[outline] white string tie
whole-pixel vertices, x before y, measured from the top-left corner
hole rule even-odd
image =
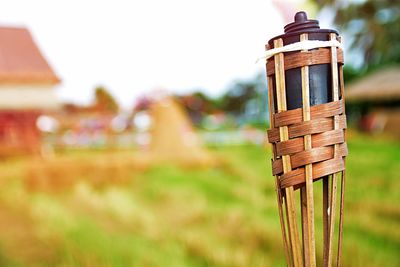
[[[303,50],[307,50],[319,48],[330,47],[337,47],[342,49],[343,48],[342,43],[336,40],[323,41],[317,40],[305,40],[280,47],[274,48],[266,51],[264,56],[257,59],[256,63],[257,63],[261,60],[267,60],[275,55],[280,53],[296,51]]]

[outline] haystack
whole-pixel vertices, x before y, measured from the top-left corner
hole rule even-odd
[[[152,127],[150,131],[151,137],[150,147],[149,150],[151,159],[155,162],[161,162],[194,165],[208,165],[213,163],[213,159],[211,155],[202,145],[199,138],[195,132],[191,123],[186,113],[180,105],[170,97],[163,97],[163,98],[154,102],[150,108],[150,112],[152,119]]]

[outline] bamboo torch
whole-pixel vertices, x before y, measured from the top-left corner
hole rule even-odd
[[[340,266],[341,261],[345,173],[345,158],[347,154],[347,146],[345,140],[346,119],[344,105],[344,87],[342,68],[344,62],[341,46],[341,39],[336,31],[328,29],[320,29],[318,21],[308,19],[305,12],[297,12],[294,21],[284,27],[285,33],[270,40],[266,46],[267,71],[270,119],[270,128],[268,132],[268,139],[273,149],[272,167],[275,178],[279,213],[285,254],[288,266],[313,266],[320,265],[328,267],[333,265]],[[315,216],[314,186],[316,182],[322,183],[322,200],[323,244],[321,259],[317,259],[316,248]],[[335,234],[335,222],[338,226]]]

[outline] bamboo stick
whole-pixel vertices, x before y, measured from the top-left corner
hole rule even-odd
[[[289,244],[289,250],[287,250],[291,253],[289,253],[291,260],[291,266],[295,266],[294,257],[293,258],[294,254],[292,253],[293,251],[292,238],[292,234],[289,228],[289,216],[288,207],[288,203],[286,195],[286,191],[285,189],[285,194],[284,198],[285,208],[286,219],[287,219],[285,222],[285,228],[287,225],[288,231],[288,235],[289,241],[288,246]]]
[[[293,187],[288,187],[290,188],[285,188],[285,194],[287,213],[288,224],[294,267],[303,266],[302,256],[297,224],[296,215],[296,211],[294,195],[294,191]],[[286,109],[285,74],[284,71],[284,61],[283,52],[274,56],[277,98],[278,111],[285,111]],[[290,157],[287,155],[282,156],[284,173],[291,171]],[[289,139],[287,125],[279,128],[280,135],[281,141],[285,141]],[[279,40],[274,40],[274,47],[282,47],[283,43],[282,39],[277,39]]]
[[[329,209],[330,203],[329,205],[330,200],[329,193],[329,180],[330,176],[323,178],[323,266],[327,266],[328,256],[328,243],[329,243],[328,239],[329,229]]]
[[[303,233],[304,239],[304,250],[305,266],[309,266],[313,267],[316,265],[315,252],[315,244],[314,221],[314,206],[313,187],[312,168],[312,164],[305,165],[305,176],[306,184],[305,188],[301,188],[302,192],[302,196],[306,196],[306,205],[304,209],[304,214],[301,215],[304,222],[305,220]],[[303,115],[303,121],[309,121],[311,118],[310,103],[309,80],[309,66],[305,66],[301,68],[302,86]],[[312,148],[311,135],[305,135],[304,138],[304,149],[307,150]],[[308,39],[308,34],[302,34],[300,37],[300,41],[304,41]]]
[[[292,262],[291,258],[289,257],[288,242],[286,232],[286,228],[284,222],[284,218],[282,204],[283,201],[282,192],[279,186],[279,180],[278,176],[275,176],[275,185],[277,197],[278,209],[282,235],[283,240],[284,252],[286,260],[287,263],[291,266],[292,266],[291,262]],[[271,77],[267,77],[268,81],[268,102],[270,113],[270,124],[273,129],[274,125],[274,122],[273,115],[272,111],[275,110],[274,106],[273,95],[272,90],[273,92],[273,84],[272,79]],[[273,160],[277,159],[276,158],[276,154],[274,151],[273,156]],[[274,150],[275,149],[274,144],[272,144],[272,149]]]
[[[301,187],[300,189],[300,193],[301,213],[302,233],[303,254],[303,259],[305,266],[308,266],[309,260],[309,247],[306,245],[310,243],[309,242],[308,228],[307,213],[308,215],[307,208],[307,192],[305,187]]]
[[[297,224],[296,208],[295,203],[294,191],[293,187],[289,187],[285,189],[287,203],[288,221],[288,226],[291,238],[292,250],[293,257],[294,267],[302,267],[303,265],[302,255],[298,229]]]
[[[339,229],[338,244],[337,263],[337,267],[341,266],[342,247],[343,231],[343,226],[344,206],[345,182],[346,175],[345,171],[346,170],[342,171],[341,179],[340,200]],[[344,101],[345,96],[344,93],[344,83],[343,70],[343,66],[341,65],[339,70],[340,78],[340,83],[341,97]],[[344,135],[346,135],[346,131],[344,129]],[[339,40],[341,43],[341,39],[339,36]],[[345,113],[345,110],[342,111]]]
[[[343,231],[343,223],[344,203],[345,183],[345,171],[342,171],[341,182],[340,202],[340,207],[339,230],[338,243],[337,262],[336,266],[338,267],[341,266],[342,247]]]
[[[329,210],[330,214],[329,219],[328,249],[327,250],[328,253],[327,258],[327,267],[332,267],[332,246],[334,229],[335,219],[336,206],[337,186],[337,177],[338,173],[334,173],[332,176],[332,181],[330,197],[330,201]],[[337,51],[337,47],[331,47],[331,63],[332,79],[333,101],[339,101],[339,91],[338,74]],[[338,116],[334,116],[334,129],[339,129]],[[338,151],[339,147],[336,143],[334,146],[334,158],[338,157]],[[336,39],[336,34],[332,33],[331,32],[330,37],[331,41],[332,40]]]

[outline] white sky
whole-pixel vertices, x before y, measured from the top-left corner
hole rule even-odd
[[[174,92],[184,92],[199,88],[212,95],[220,95],[234,79],[249,78],[260,71],[264,71],[263,63],[255,65],[255,59],[263,55],[265,42],[274,36],[283,32],[283,19],[270,0],[226,1],[218,0],[187,1],[179,0],[159,1],[155,0],[139,1],[106,0],[102,1],[66,0],[61,1],[49,0],[0,0],[0,25],[10,25],[27,26],[50,63],[62,80],[62,84],[58,88],[58,93],[63,100],[86,103],[91,100],[94,87],[99,84],[105,85],[126,108],[133,104],[136,97],[157,87],[166,88]]]

